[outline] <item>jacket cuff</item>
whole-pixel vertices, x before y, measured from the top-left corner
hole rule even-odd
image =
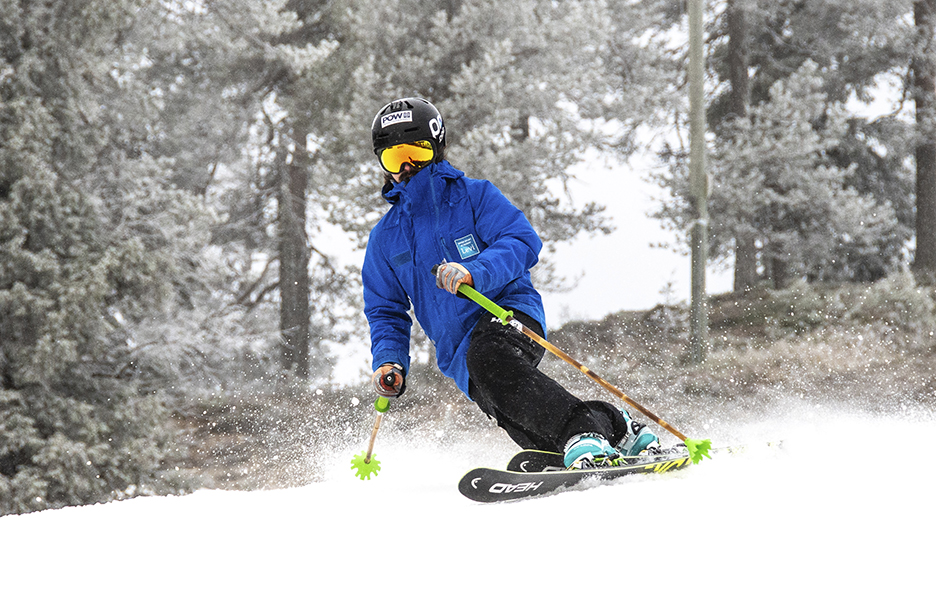
[[[374,355],[372,362],[372,371],[374,371],[382,365],[387,363],[401,365],[404,375],[408,374],[410,363],[410,357],[407,355],[403,356],[387,351]]]

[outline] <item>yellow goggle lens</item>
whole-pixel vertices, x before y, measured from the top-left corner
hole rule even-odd
[[[390,173],[400,173],[404,163],[409,163],[416,167],[422,166],[432,160],[434,156],[434,152],[430,141],[418,141],[410,143],[396,145],[380,150],[379,159],[382,167]]]

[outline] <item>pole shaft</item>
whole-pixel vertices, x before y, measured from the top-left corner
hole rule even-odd
[[[366,455],[364,459],[364,463],[369,464],[371,459],[375,442],[376,437],[383,418],[383,413],[379,412],[376,417],[374,426],[372,430]]]
[[[556,356],[573,366],[598,384],[638,410],[646,416],[684,442],[686,437],[668,423],[629,397],[625,393],[561,350],[515,319],[511,318],[511,324],[517,323],[519,330]]]

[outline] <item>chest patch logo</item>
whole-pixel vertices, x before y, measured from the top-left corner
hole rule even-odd
[[[472,234],[456,239],[455,244],[458,250],[461,259],[465,259],[480,253],[480,250]]]

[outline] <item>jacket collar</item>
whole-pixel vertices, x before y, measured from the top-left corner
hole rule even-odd
[[[464,176],[463,172],[453,167],[446,161],[434,163],[422,169],[407,182],[399,183],[388,182],[382,190],[382,196],[392,205],[404,204],[411,204],[414,199],[433,197],[441,192],[444,187],[444,180],[452,180]]]

